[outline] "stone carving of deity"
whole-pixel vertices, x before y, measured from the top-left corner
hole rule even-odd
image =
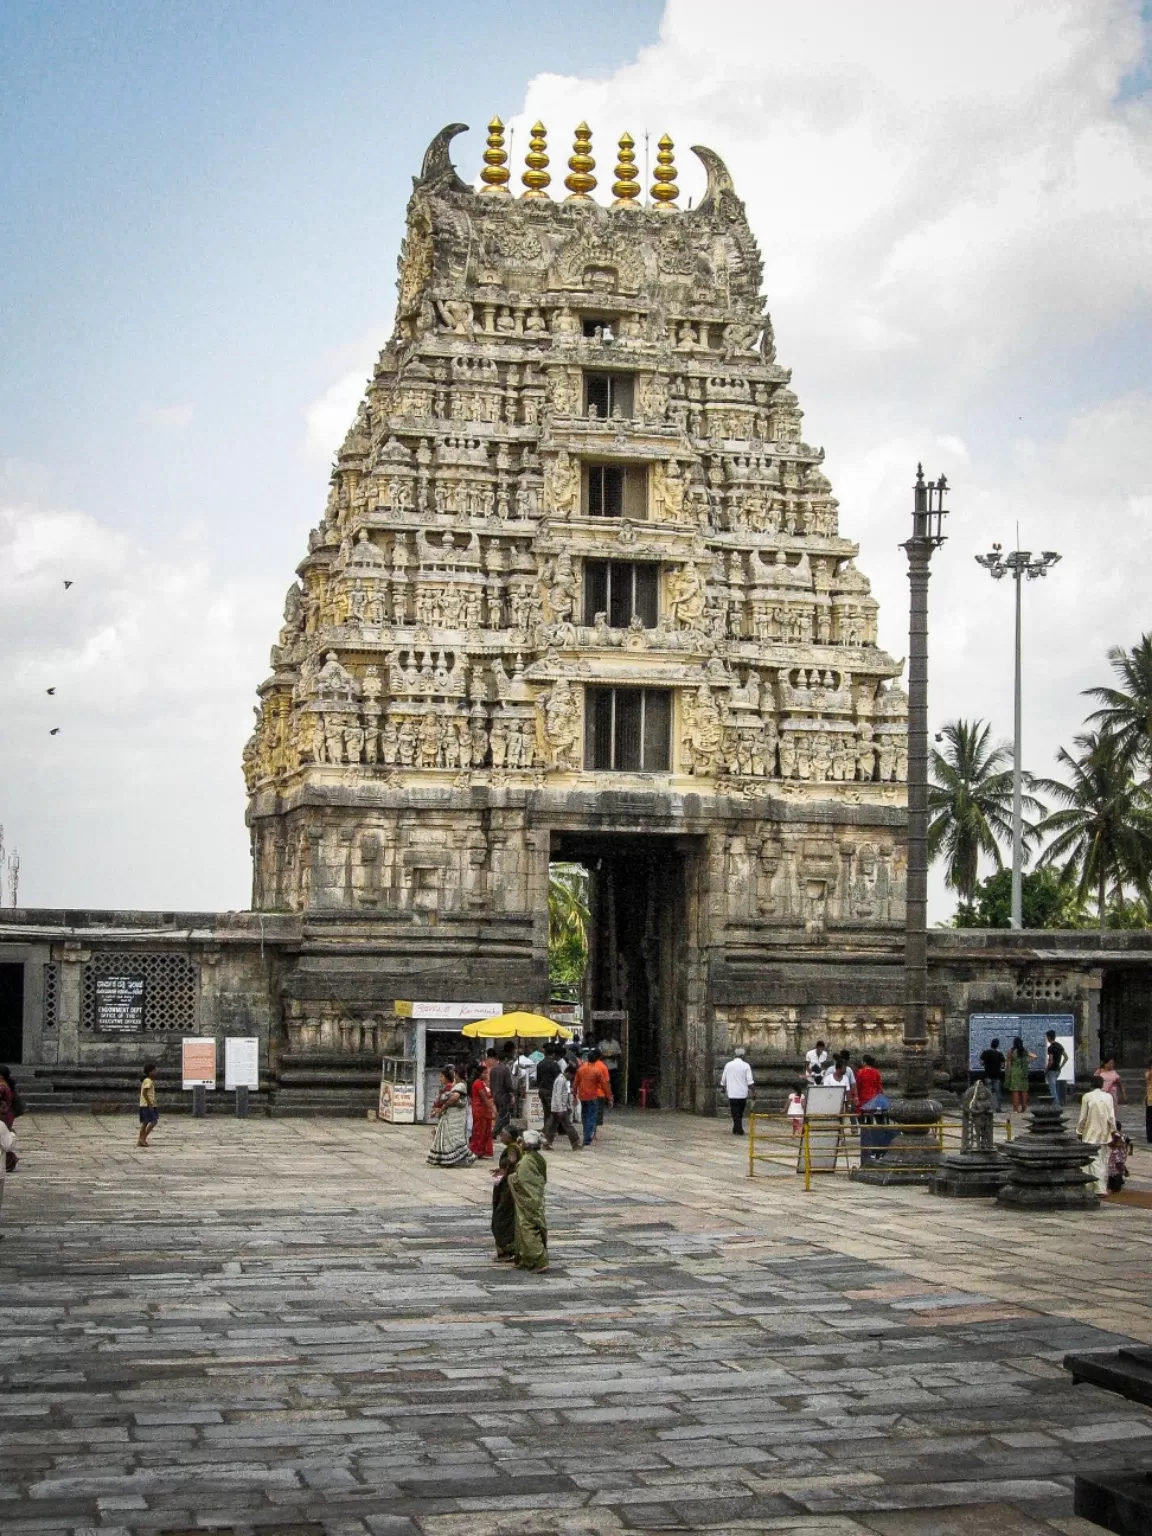
[[[705,609],[705,589],[696,566],[690,561],[672,571],[668,581],[668,592],[672,614],[679,625],[691,629],[698,628]]]
[[[566,678],[560,678],[553,685],[544,703],[544,735],[551,766],[561,770],[577,768],[576,755],[580,733],[580,706],[572,686]]]
[[[723,735],[720,715],[708,684],[701,683],[694,697],[687,701],[687,730],[684,737],[689,763],[689,771],[695,775],[706,776],[715,773]]]
[[[577,509],[580,489],[580,471],[565,449],[561,449],[545,464],[544,479],[544,500],[546,510],[570,514]]]

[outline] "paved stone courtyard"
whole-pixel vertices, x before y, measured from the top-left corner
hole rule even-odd
[[[21,1121],[25,1161],[8,1183],[1,1248],[0,1530],[7,1536],[36,1532],[256,1532],[314,1536],[594,1536],[632,1529],[1001,1536],[1098,1530],[1070,1513],[1074,1471],[1152,1463],[1152,1414],[1089,1386],[1074,1387],[1058,1366],[1064,1351],[1152,1338],[1152,1210],[1113,1206],[1090,1216],[1025,1218],[912,1190],[875,1190],[828,1178],[807,1196],[796,1179],[747,1177],[743,1149],[720,1122],[638,1113],[616,1119],[592,1152],[549,1157],[552,1270],[535,1278],[491,1264],[488,1165],[452,1172],[426,1168],[427,1130],[354,1122],[164,1118],[150,1151],[136,1152],[130,1117],[55,1117]],[[1137,1173],[1152,1173],[1152,1154],[1139,1151]]]

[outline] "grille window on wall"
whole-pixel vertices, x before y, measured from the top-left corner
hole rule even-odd
[[[60,984],[59,965],[55,962],[50,962],[43,965],[43,1026],[47,1029],[54,1028],[58,1025]]]
[[[584,624],[594,625],[598,612],[607,614],[609,625],[614,628],[628,628],[635,615],[646,628],[654,628],[658,621],[659,566],[655,563],[587,560],[584,564]]]
[[[583,509],[586,516],[621,517],[642,520],[647,517],[648,482],[647,468],[643,466],[619,466],[600,464],[585,465],[583,476]]]
[[[198,971],[194,963],[184,954],[165,952],[124,953],[115,951],[96,951],[82,970],[82,1022],[85,1029],[94,1031],[96,1027],[96,977],[101,976],[143,977],[144,981],[144,1031],[193,1033],[197,1028],[196,1011],[198,988]]]
[[[585,414],[602,419],[617,417],[631,419],[634,413],[634,376],[626,373],[590,373],[585,373]]]
[[[597,771],[641,772],[668,772],[670,767],[671,695],[670,690],[594,687],[587,690],[585,717],[585,768]]]

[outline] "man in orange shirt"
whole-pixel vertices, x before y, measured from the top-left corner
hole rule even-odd
[[[583,1128],[583,1143],[586,1148],[595,1139],[600,1099],[606,1100],[610,1105],[613,1101],[609,1073],[599,1051],[593,1048],[589,1054],[588,1060],[582,1063],[577,1070],[573,1084],[574,1095],[580,1106]]]

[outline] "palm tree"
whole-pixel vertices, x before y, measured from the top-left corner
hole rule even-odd
[[[945,883],[958,892],[963,902],[971,903],[976,890],[981,854],[989,856],[999,870],[1003,865],[999,842],[1011,843],[1013,784],[1010,745],[991,743],[991,727],[982,720],[968,721],[960,719],[943,726],[944,750],[932,750],[929,802],[928,856],[931,861],[943,854],[947,862]],[[1036,840],[1035,825],[1024,821],[1024,847]],[[1032,795],[1024,794],[1023,804],[1030,813],[1044,810]]]
[[[1041,864],[1063,863],[1061,877],[1077,879],[1079,895],[1095,894],[1099,926],[1105,927],[1109,892],[1117,903],[1123,902],[1125,886],[1132,885],[1147,897],[1152,869],[1152,807],[1147,788],[1135,783],[1130,776],[1126,749],[1121,736],[1089,731],[1074,738],[1078,757],[1061,748],[1056,759],[1068,772],[1070,783],[1052,779],[1036,779],[1036,786],[1063,806],[1043,819],[1038,831],[1052,837],[1041,858]]]
[[[1141,761],[1147,766],[1152,765],[1152,634],[1145,634],[1130,651],[1118,646],[1110,647],[1107,656],[1121,687],[1094,687],[1083,691],[1101,705],[1087,719],[1099,723],[1101,734],[1115,737],[1124,763],[1130,770],[1134,763]]]
[[[548,896],[550,973],[554,980],[569,982],[579,981],[587,965],[589,912],[588,897],[588,874],[580,864],[550,864]]]

